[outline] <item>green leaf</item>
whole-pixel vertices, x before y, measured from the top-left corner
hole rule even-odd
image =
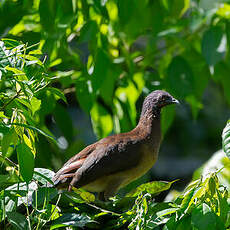
[[[41,66],[43,66],[43,63],[39,60],[40,59],[36,57],[31,55],[27,55],[21,54],[23,55],[19,55],[17,56],[21,57],[26,60],[28,60],[30,61],[25,63],[28,65],[33,64],[37,64]]]
[[[82,215],[74,213],[66,213],[64,214],[53,222],[50,229],[56,229],[65,226],[70,226],[82,228],[86,226],[89,223],[95,222],[94,221],[90,219],[91,218],[86,215],[82,214]]]
[[[226,125],[224,129],[223,128],[222,137],[222,143],[223,149],[226,154],[228,157],[229,159],[230,157],[230,120],[229,120]]]
[[[117,5],[116,3],[112,1],[108,1],[106,4],[106,6],[110,20],[112,21],[116,21],[118,18],[118,12]]]
[[[10,223],[14,228],[14,229],[19,230],[25,230],[29,229],[28,222],[25,216],[17,212],[8,212],[7,214],[7,218]]]
[[[217,15],[223,17],[224,19],[228,19],[229,21],[230,17],[230,4],[224,3],[222,3],[216,12]]]
[[[164,107],[161,113],[161,126],[163,135],[165,135],[168,129],[171,125],[174,119],[175,115],[175,106],[166,106],[168,107]]]
[[[2,38],[2,42],[3,41],[6,48],[14,48],[22,44],[22,43],[16,40],[7,38]]]
[[[159,218],[160,217],[174,213],[179,209],[177,208],[168,208],[170,209],[165,209],[156,213],[157,217]]]
[[[7,125],[11,125],[15,126],[24,127],[35,131],[54,141],[56,144],[56,140],[55,137],[52,136],[37,128],[32,126],[20,123],[10,123]],[[1,126],[5,127],[6,125],[2,123],[0,123],[0,128]]]
[[[56,13],[57,5],[55,0],[45,1],[47,0],[40,0],[39,10],[40,16],[40,22],[44,30],[51,34],[53,33],[53,35],[54,35],[56,27],[55,22]],[[47,17],[48,16],[50,17]]]
[[[204,33],[202,41],[202,53],[208,65],[214,65],[221,60],[224,56],[226,49],[225,45],[223,42],[223,32],[221,28],[219,27],[213,27]]]
[[[25,182],[27,182],[27,183],[32,179],[34,170],[34,156],[30,148],[23,142],[18,145],[16,149],[17,151],[17,156],[19,164],[19,171],[21,175]]]
[[[113,121],[111,116],[104,107],[97,103],[96,102],[93,106],[93,107],[90,112],[91,117],[92,121],[93,128],[98,138],[102,138],[107,136],[112,132],[113,126]]]
[[[89,113],[92,107],[94,101],[91,83],[91,81],[86,81],[82,76],[82,78],[76,81],[76,93],[77,99],[82,109],[87,113]]]
[[[39,187],[32,195],[32,203],[33,207],[43,206],[51,200],[58,196],[58,190],[56,188],[48,187]]]
[[[114,90],[116,81],[120,74],[120,73],[121,72],[110,69],[112,70],[108,70],[108,74],[107,75],[102,83],[100,90],[100,94],[103,99],[104,100],[106,104],[110,106],[113,102]]]
[[[132,191],[126,195],[129,197],[134,197],[138,196],[142,193],[149,193],[153,195],[155,195],[161,192],[169,189],[173,183],[177,181],[178,180],[175,180],[171,182],[161,181],[155,181],[143,184],[138,187],[133,191]]]
[[[35,97],[33,97],[30,102],[31,104],[31,108],[33,116],[37,110],[38,111],[40,109],[41,101],[42,100],[40,100]]]
[[[115,93],[115,94],[120,100],[120,101],[124,103],[126,108],[133,127],[137,126],[136,125],[136,103],[141,93],[144,86],[144,84],[143,73],[139,72],[138,72],[133,75],[133,81],[129,80],[127,83],[126,87],[118,87]]]
[[[183,199],[181,203],[181,211],[183,212],[189,208],[190,203],[191,199],[194,195],[196,188],[194,187],[189,190],[183,195]]]
[[[14,143],[14,145],[16,144],[18,137],[14,129],[15,128],[11,128],[6,134],[4,134],[2,141],[2,155],[4,158],[7,154],[8,148],[9,148],[11,143]]]
[[[207,204],[204,203],[194,209],[192,213],[191,224],[199,230],[217,230],[217,229],[221,230],[223,229],[217,228],[217,216],[213,213],[211,209]]]
[[[22,81],[23,79],[23,81],[26,80],[27,82],[28,79],[23,71],[17,68],[6,66],[5,68],[6,70],[11,71],[15,74],[19,76],[18,79]]]
[[[230,207],[227,200],[228,200],[228,193],[227,189],[223,189],[225,190],[222,192],[218,190],[217,193],[218,200],[219,204],[220,215],[219,215],[222,222],[225,223],[226,223],[226,222],[228,215],[229,211],[230,213]]]
[[[103,50],[98,48],[95,60],[94,71],[92,75],[92,86],[94,91],[97,92],[97,90],[101,87],[102,83],[105,79],[107,77],[109,66],[109,59],[107,53]]]
[[[201,184],[201,186],[195,189],[194,193],[192,193],[193,195],[190,200],[187,208],[189,208],[193,203],[194,205],[195,201],[200,200],[202,196],[204,196],[206,192],[207,187],[206,184],[206,182],[207,184],[209,180],[207,178],[204,183]]]
[[[230,79],[228,74],[229,74],[230,69],[228,64],[222,61],[215,65],[215,74],[214,76],[220,81],[223,88],[224,94],[225,97],[228,103],[229,105],[230,103],[230,92],[229,87],[230,83]]]
[[[176,230],[184,230],[184,229],[186,225],[186,230],[191,230],[193,229],[191,223],[191,216],[189,215],[184,215],[186,216],[182,216],[184,217],[178,221],[177,222],[176,226]]]
[[[55,108],[54,113],[53,115],[56,122],[62,133],[70,144],[73,139],[73,127],[72,120],[67,110],[62,105],[58,104],[57,104]],[[66,122],[63,122],[64,121]]]
[[[7,66],[11,66],[10,60],[8,56],[9,54],[8,55],[5,45],[4,47],[4,42],[0,41],[0,66],[1,68],[5,68]]]
[[[35,49],[37,50],[33,50],[28,53],[31,55],[42,55],[42,51],[39,49]]]
[[[63,92],[56,88],[52,88],[48,87],[45,89],[49,91],[53,94],[54,94],[55,98],[57,99],[61,99],[66,103],[67,103],[66,98]]]
[[[182,57],[180,56],[176,56],[178,57],[174,57],[170,64],[168,68],[168,73],[166,79],[166,83],[168,86],[168,90],[171,91],[173,95],[177,98],[182,98],[182,99],[189,95],[193,93],[194,89],[194,78],[192,70],[190,66],[186,60]]]
[[[203,106],[197,98],[193,95],[190,95],[186,97],[186,101],[190,104],[192,112],[193,117],[196,121],[196,119],[198,115],[199,110],[203,108]]]
[[[34,171],[33,179],[39,181],[41,184],[45,184],[44,185],[48,183],[53,184],[53,183],[52,179],[55,173],[52,171],[48,169],[44,168],[35,168]]]
[[[85,191],[80,191],[78,190],[77,192],[85,202],[90,203],[95,201],[95,195],[89,192]]]
[[[185,12],[186,12],[189,7],[190,3],[190,0],[168,0],[168,2],[172,2],[167,4],[170,5],[171,5],[170,10],[171,14],[175,17],[182,17]],[[164,2],[167,2],[167,0],[164,0]]]
[[[97,25],[95,21],[90,21],[88,20],[80,31],[80,36],[79,41],[80,43],[84,42],[88,42],[91,41],[96,38],[97,28],[98,30]]]

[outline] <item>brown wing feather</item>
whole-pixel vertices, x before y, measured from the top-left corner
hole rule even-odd
[[[58,172],[54,175],[53,180],[54,184],[57,185],[60,183],[62,183],[66,182],[66,180],[62,181],[65,177],[65,175],[67,175],[66,178],[70,178],[67,176],[69,175],[76,172],[83,164],[83,163],[87,156],[95,150],[96,143],[91,145],[90,145],[85,148],[80,152],[68,160]]]
[[[83,186],[101,177],[113,174],[119,172],[127,170],[136,166],[141,158],[141,151],[138,150],[141,146],[141,142],[139,142],[132,137],[124,136],[124,138],[116,138],[116,136],[111,136],[99,141],[95,149],[85,160],[82,165],[77,171],[70,185],[78,188]]]

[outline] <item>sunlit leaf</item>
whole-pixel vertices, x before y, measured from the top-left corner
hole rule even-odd
[[[55,95],[56,99],[61,99],[65,102],[67,103],[66,98],[63,92],[56,88],[53,88],[47,87],[46,90],[51,92],[51,93]]]
[[[115,21],[116,20],[118,16],[118,12],[117,5],[116,6],[115,2],[111,1],[108,1],[106,4],[106,8],[107,8],[109,16],[112,21]]]
[[[56,139],[52,136],[37,128],[32,126],[20,123],[10,123],[9,125],[17,126],[22,127],[24,127],[35,131],[54,141],[55,143],[56,141]],[[1,124],[0,125],[0,126],[4,126],[3,127],[7,125]]]
[[[171,182],[161,181],[155,181],[143,184],[138,187],[133,191],[132,191],[126,195],[129,197],[135,197],[141,194],[142,193],[149,193],[153,195],[155,195],[161,192],[169,189],[173,183],[177,181],[178,180],[175,180]]]
[[[52,171],[48,169],[44,168],[35,168],[34,171],[33,179],[37,180],[38,181],[43,184],[47,184],[48,183],[53,184],[52,179],[55,173]]]
[[[81,198],[86,202],[91,203],[89,202],[94,202],[95,201],[95,197],[94,194],[91,193],[86,191],[79,191],[76,193],[80,194]]]
[[[183,16],[183,15],[188,9],[190,5],[190,0],[178,0],[170,1],[164,0],[165,6],[170,5],[171,5],[170,10],[174,17],[179,17]],[[166,3],[167,2],[169,3]]]
[[[139,72],[138,72],[134,74],[133,79],[135,83],[135,85],[132,81],[128,81],[126,87],[120,87],[116,89],[115,95],[126,105],[133,127],[136,126],[136,102],[142,91],[144,85],[143,74]]]
[[[35,97],[33,97],[30,102],[31,103],[31,107],[32,113],[33,114],[40,109],[41,101],[42,100],[40,100]]]
[[[20,43],[22,42],[13,39],[7,38],[2,38],[3,43],[4,41],[4,46],[7,48],[14,48],[22,44]]]
[[[174,213],[179,209],[177,208],[168,208],[170,209],[165,209],[156,213],[157,217],[159,218],[160,217]]]
[[[108,112],[104,107],[99,104],[95,103],[93,106],[93,107],[90,112],[91,117],[94,131],[96,134],[98,138],[100,138],[108,136],[112,131],[113,127],[113,123],[111,115]]]
[[[0,66],[1,68],[5,68],[7,66],[11,66],[11,63],[9,57],[8,57],[10,52],[7,50],[4,44],[4,42],[0,41]]]
[[[230,19],[230,4],[224,3],[220,4],[220,5],[217,11],[216,12],[217,15],[222,17],[226,19]]]

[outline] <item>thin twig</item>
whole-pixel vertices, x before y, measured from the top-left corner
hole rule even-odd
[[[70,87],[72,88],[67,88],[63,90],[64,95],[65,94],[73,93],[77,90],[76,89],[75,87]]]
[[[7,106],[15,99],[18,97],[21,91],[21,89],[16,93],[17,94],[13,97],[6,103],[0,108],[0,111],[3,111],[5,108]]]
[[[6,161],[13,166],[17,168],[18,168],[18,165],[9,159],[10,158],[4,157],[3,158],[2,153],[0,153],[0,158],[1,158]]]

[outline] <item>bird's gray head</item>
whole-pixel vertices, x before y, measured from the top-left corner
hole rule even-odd
[[[177,100],[167,92],[162,90],[155,90],[146,97],[143,104],[142,113],[141,115],[144,115],[147,111],[152,112],[160,112],[161,108],[168,105],[173,104],[179,104],[179,101]]]

